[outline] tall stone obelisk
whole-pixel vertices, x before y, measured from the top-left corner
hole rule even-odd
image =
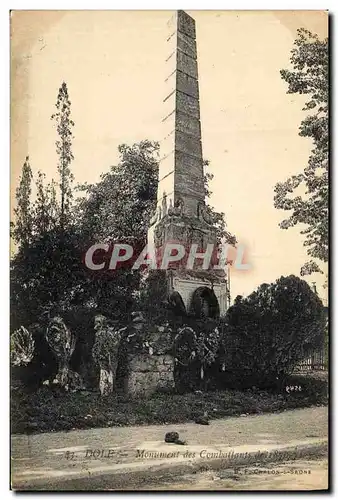
[[[157,210],[149,232],[149,239],[153,241],[156,248],[162,247],[169,242],[181,242],[187,249],[195,242],[200,250],[205,250],[208,243],[217,244],[216,228],[205,204],[205,192],[201,135],[196,35],[195,20],[185,12],[181,10],[176,12],[168,23],[167,48],[168,56],[166,60],[167,76],[165,81],[166,95],[164,102],[164,116],[162,121],[163,139],[160,144],[161,158],[159,168],[159,178],[157,204]],[[209,311],[209,316],[223,315],[226,309],[226,276],[224,271],[204,270],[187,270],[183,265],[180,265],[168,272],[168,293],[177,292],[181,295],[187,311],[193,313],[192,309],[198,302],[198,294],[203,307],[203,301],[212,302]]]
[[[203,164],[201,136],[199,95],[195,21],[183,11],[178,11],[168,23],[169,30],[167,42],[168,47],[166,87],[166,96],[164,100],[163,134],[164,138],[161,144],[161,155],[158,196],[159,202],[166,193],[168,202],[174,204],[183,198],[185,205],[185,214],[190,215],[197,215],[197,207],[199,202],[204,202],[205,197],[203,177]]]

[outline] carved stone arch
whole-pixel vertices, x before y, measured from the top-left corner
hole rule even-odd
[[[203,286],[196,289],[193,294],[191,305],[191,311],[196,318],[202,318],[206,317],[213,318],[218,318],[220,315],[220,309],[217,297],[212,289],[205,286]]]

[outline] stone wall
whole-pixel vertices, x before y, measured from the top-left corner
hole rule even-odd
[[[170,390],[174,388],[174,360],[172,356],[167,354],[161,355],[140,354],[128,359],[128,374],[125,381],[125,393],[132,397],[147,397],[159,390]]]
[[[138,349],[130,349],[126,361],[126,372],[123,383],[123,390],[125,394],[131,397],[147,397],[159,390],[172,390],[174,387],[174,359],[171,353],[173,340],[172,335],[172,331],[167,323],[162,325],[148,325],[144,327],[139,337]]]

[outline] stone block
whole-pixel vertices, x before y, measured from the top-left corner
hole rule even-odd
[[[182,132],[186,132],[195,137],[199,139],[201,138],[201,128],[199,119],[187,115],[181,111],[177,110],[176,115],[176,122],[175,126],[176,130],[178,130]]]
[[[157,390],[160,389],[165,388],[167,389],[172,388],[172,390],[175,386],[174,378],[174,374],[173,371],[168,371],[168,372],[160,374],[160,377],[157,383]]]
[[[174,91],[178,90],[198,99],[199,97],[199,92],[198,81],[194,78],[186,73],[181,71],[175,70],[165,81],[165,86],[164,101],[168,100]]]
[[[196,43],[195,39],[192,38],[187,35],[183,32],[178,30],[176,38],[177,48],[177,49],[192,57],[193,58],[197,59],[197,54]]]
[[[192,77],[197,80],[198,78],[198,74],[197,61],[196,59],[189,56],[183,52],[182,51],[178,51],[177,53],[176,68],[180,71]]]
[[[151,372],[134,372],[130,373],[126,381],[125,386],[125,391],[129,396],[134,397],[148,397],[158,390],[163,388],[170,389],[174,387],[174,379],[173,370],[162,372],[157,371]]]
[[[198,120],[200,119],[200,113],[199,100],[194,97],[190,96],[179,91],[176,91],[176,110],[184,113]]]
[[[167,365],[173,365],[174,363],[173,357],[169,355],[165,355],[163,358],[163,363]]]
[[[200,140],[196,138],[190,136],[184,132],[176,131],[175,138],[175,150],[182,152],[195,157],[203,161],[202,156],[202,145]]]
[[[176,15],[177,17],[177,30],[187,35],[193,39],[195,39],[196,35],[195,20],[184,11],[183,10],[179,10]]]
[[[132,371],[139,372],[147,372],[151,370],[156,363],[156,361],[152,355],[141,355],[133,357],[129,361],[129,370]]]
[[[195,40],[196,36],[195,20],[184,11],[182,10],[178,10],[173,14],[167,23],[168,37],[172,35],[174,32],[179,31],[185,34]]]
[[[184,33],[180,31],[174,31],[171,36],[167,38],[167,42],[166,47],[168,56],[166,60],[168,60],[170,56],[178,51],[181,51],[192,58],[197,59],[197,55],[196,40],[190,37]]]
[[[173,142],[174,130],[179,131],[190,135],[200,140],[201,136],[201,132],[200,121],[192,116],[188,115],[181,111],[177,110],[175,114],[175,110],[165,118],[162,123],[163,137],[163,141],[171,135]],[[161,156],[163,157],[162,151],[161,147]]]
[[[161,155],[163,155],[161,161],[166,159],[174,150],[179,151],[198,158],[202,160],[202,145],[200,140],[182,131],[176,130],[162,141],[161,142],[160,147]],[[165,174],[165,170],[164,170],[163,165],[160,172],[161,175],[160,180]],[[169,173],[172,169],[171,165],[168,165],[166,172]]]
[[[194,78],[183,72],[179,71],[177,71],[175,76],[176,76],[176,89],[187,94],[197,99],[199,99],[199,92],[198,81]]]
[[[203,163],[202,158],[194,157],[179,151],[175,151],[175,190],[183,195],[186,194],[189,196],[204,200],[205,192],[203,178]]]
[[[166,365],[162,363],[157,366],[157,369],[159,373],[171,371],[169,370],[168,369],[168,365]]]

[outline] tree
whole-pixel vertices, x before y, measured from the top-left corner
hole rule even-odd
[[[234,247],[237,243],[236,237],[228,231],[227,231],[226,227],[225,214],[222,212],[216,212],[214,208],[210,205],[207,205],[210,214],[214,222],[214,224],[217,230],[217,239],[220,245],[223,240]],[[210,183],[213,179],[214,175],[206,170],[204,177],[205,196],[207,200],[211,198],[212,193],[210,189]],[[203,164],[205,170],[210,164],[209,160],[204,160]]]
[[[322,345],[326,321],[324,307],[320,300],[305,281],[295,276],[289,276],[280,278],[271,284],[263,284],[254,292],[246,298],[238,298],[233,306],[227,312],[227,327],[224,340],[225,364],[226,370],[237,374],[238,380],[250,386],[272,386],[282,381],[285,374],[290,373],[306,353]]]
[[[17,205],[20,210],[19,214],[26,213],[25,218],[21,215],[15,221],[13,234],[18,245],[17,251],[11,260],[10,284],[11,288],[11,326],[15,329],[22,324],[28,326],[38,321],[44,311],[59,302],[62,310],[73,298],[73,290],[76,286],[76,280],[82,271],[82,254],[79,245],[78,233],[69,226],[66,230],[59,230],[59,209],[56,198],[56,185],[54,181],[45,185],[45,175],[39,171],[36,180],[36,200],[32,203],[24,204],[25,197],[23,188],[17,191]],[[28,230],[24,233],[22,220],[29,220]],[[25,234],[29,234],[29,242],[26,241]],[[63,245],[62,252],[60,245],[61,240]],[[23,209],[27,204],[27,209]]]
[[[19,244],[26,245],[30,242],[32,235],[32,217],[30,195],[31,197],[31,192],[32,172],[29,161],[29,157],[27,156],[22,168],[22,174],[19,182],[19,186],[16,190],[16,195],[17,205],[14,210],[15,218],[16,218],[15,222],[12,226],[12,236],[15,242]]]
[[[70,165],[74,157],[72,151],[72,138],[73,140],[72,130],[74,123],[71,119],[71,103],[69,99],[67,86],[64,81],[59,89],[56,105],[56,111],[50,118],[55,121],[59,138],[56,142],[56,151],[59,157],[58,166],[58,170],[60,177],[60,184],[59,184],[61,196],[60,219],[60,225],[63,229],[67,222],[71,206],[72,194],[72,189],[73,175],[70,169]]]
[[[120,160],[117,166],[112,166],[108,172],[101,175],[100,181],[95,184],[78,186],[83,195],[79,197],[75,206],[76,218],[76,224],[81,234],[84,252],[93,244],[100,242],[115,243],[128,243],[132,245],[137,256],[146,244],[149,223],[156,206],[156,197],[158,170],[158,143],[145,140],[130,146],[125,144],[119,145]],[[110,318],[122,320],[127,320],[138,299],[137,294],[140,283],[140,272],[125,268],[113,271],[108,270],[98,273],[87,270],[87,279],[86,284],[83,288],[87,301],[91,297],[99,311]]]
[[[40,237],[47,232],[57,227],[58,221],[59,209],[56,198],[56,182],[53,180],[45,186],[44,183],[46,177],[44,173],[38,171],[36,182],[36,199],[32,207],[32,219],[33,233],[36,239]]]
[[[86,278],[86,274],[82,262],[83,254],[78,233],[70,228],[66,230],[56,229],[47,231],[32,240],[29,246],[21,247],[11,260],[10,282],[11,286],[11,325],[15,329],[24,324],[29,330],[29,325],[41,321],[41,315],[52,308],[57,308],[60,314],[75,304],[81,303],[83,296],[82,288]],[[61,252],[60,243],[62,238],[63,244]]]
[[[281,228],[286,229],[301,224],[307,226],[301,232],[305,237],[305,244],[309,256],[323,262],[328,262],[328,215],[329,193],[328,177],[329,135],[329,93],[328,76],[329,66],[328,39],[320,40],[317,35],[305,29],[300,29],[291,54],[291,62],[293,70],[281,69],[281,78],[288,84],[288,93],[295,93],[309,95],[309,99],[302,110],[312,112],[300,123],[299,136],[311,138],[314,145],[307,165],[302,172],[289,178],[285,182],[276,183],[274,202],[276,208],[293,212],[290,216],[279,224]],[[322,272],[317,262],[312,259],[301,268],[301,275],[309,274],[313,272]],[[296,194],[297,188],[305,190],[305,194]]]
[[[119,146],[120,161],[117,166],[112,166],[109,171],[101,175],[100,181],[96,184],[78,186],[79,190],[83,192],[84,196],[78,200],[76,209],[79,222],[84,236],[93,242],[111,242],[116,241],[133,243],[138,242],[145,243],[150,219],[156,207],[156,200],[158,169],[158,157],[159,145],[155,142],[145,140],[131,146],[124,144]]]

